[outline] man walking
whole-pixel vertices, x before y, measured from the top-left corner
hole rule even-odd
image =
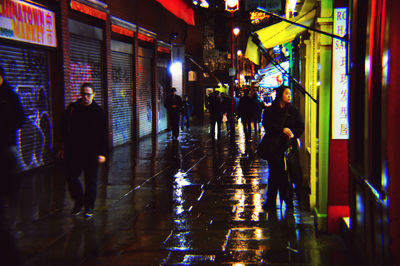
[[[83,83],[80,89],[81,98],[69,105],[65,113],[63,127],[63,132],[66,168],[66,178],[70,194],[75,203],[71,213],[74,215],[79,215],[83,206],[85,217],[91,217],[94,210],[97,191],[97,179],[99,163],[105,163],[108,146],[107,143],[107,136],[106,121],[104,113],[102,109],[94,100],[95,93],[93,84],[89,83]],[[82,171],[84,172],[85,191],[84,192],[79,177]]]
[[[178,138],[179,134],[179,125],[181,112],[183,104],[182,102],[182,98],[178,95],[176,93],[176,88],[171,88],[172,94],[167,97],[164,104],[167,110],[169,118],[170,126],[172,130],[172,137],[175,141]]]

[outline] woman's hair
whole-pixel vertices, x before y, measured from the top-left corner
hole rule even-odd
[[[286,89],[290,89],[289,87],[285,85],[282,85],[276,89],[276,96],[274,100],[274,103],[277,103],[282,99],[283,93],[285,90]]]

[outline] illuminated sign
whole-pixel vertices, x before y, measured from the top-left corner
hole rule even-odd
[[[251,24],[259,24],[270,17],[269,15],[264,12],[257,11],[253,11],[251,12],[250,13],[250,18]]]
[[[70,4],[71,8],[78,11],[83,13],[100,19],[105,20],[107,19],[107,13],[102,11],[88,6],[72,0]]]
[[[112,25],[111,27],[113,32],[123,35],[130,37],[133,37],[134,35],[134,31],[130,30],[120,26],[116,25]]]
[[[332,47],[333,51],[332,88],[332,139],[349,139],[348,106],[348,94],[349,90],[348,77],[346,73],[346,59],[347,51],[346,44],[344,41],[334,38]],[[341,36],[347,35],[347,8],[336,8],[334,11],[334,34]]]
[[[14,0],[2,0],[0,3],[0,37],[3,38],[42,45],[54,47],[57,45],[56,41],[55,16],[53,12],[48,10],[25,2]]]
[[[270,67],[263,69],[258,70],[258,74],[263,76],[259,84],[259,87],[270,88],[276,88],[282,85],[288,85],[289,81],[287,75],[285,75],[278,69],[274,66],[270,66]],[[280,65],[287,73],[289,69],[289,61],[285,61],[280,64]]]
[[[286,1],[286,7],[285,16],[286,18],[290,18],[294,16],[293,15],[295,11],[297,3],[297,0],[288,0],[290,1]]]

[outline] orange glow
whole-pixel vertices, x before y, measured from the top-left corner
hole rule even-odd
[[[270,16],[263,12],[254,11],[250,13],[250,18],[251,24],[258,24],[262,22],[264,20],[269,18]]]
[[[148,42],[152,42],[151,43],[155,40],[154,39],[148,36],[141,33],[138,34],[138,39]]]
[[[120,26],[114,25],[111,26],[113,32],[123,35],[130,37],[133,37],[134,35],[134,31],[124,28]]]
[[[100,19],[105,20],[107,19],[107,13],[82,4],[78,2],[72,0],[71,3],[71,8],[78,11],[86,14]]]
[[[157,50],[158,52],[169,53],[167,54],[171,53],[171,50],[165,47],[159,46],[158,46]]]

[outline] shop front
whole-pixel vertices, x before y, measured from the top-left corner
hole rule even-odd
[[[50,102],[49,73],[49,61],[50,51],[57,46],[55,20],[55,13],[42,6],[15,0],[3,0],[0,7],[0,65],[6,73],[5,79],[19,96],[21,100],[26,116],[26,121],[22,128],[17,132],[17,146],[20,163],[24,171],[51,163],[52,135],[52,112]]]
[[[158,41],[158,45],[157,68],[157,86],[158,114],[158,132],[160,132],[167,129],[168,126],[167,121],[167,113],[166,109],[164,105],[165,99],[168,94],[168,90],[171,85],[171,75],[168,70],[168,66],[170,65],[171,61],[171,47],[170,45],[160,41]]]
[[[112,124],[112,138],[114,147],[120,145],[130,142],[132,139],[133,96],[133,70],[134,56],[133,41],[134,33],[136,30],[136,25],[122,20],[115,17],[111,17],[113,36],[110,47],[111,51],[112,79],[111,85],[112,87],[112,94],[109,98]]]

